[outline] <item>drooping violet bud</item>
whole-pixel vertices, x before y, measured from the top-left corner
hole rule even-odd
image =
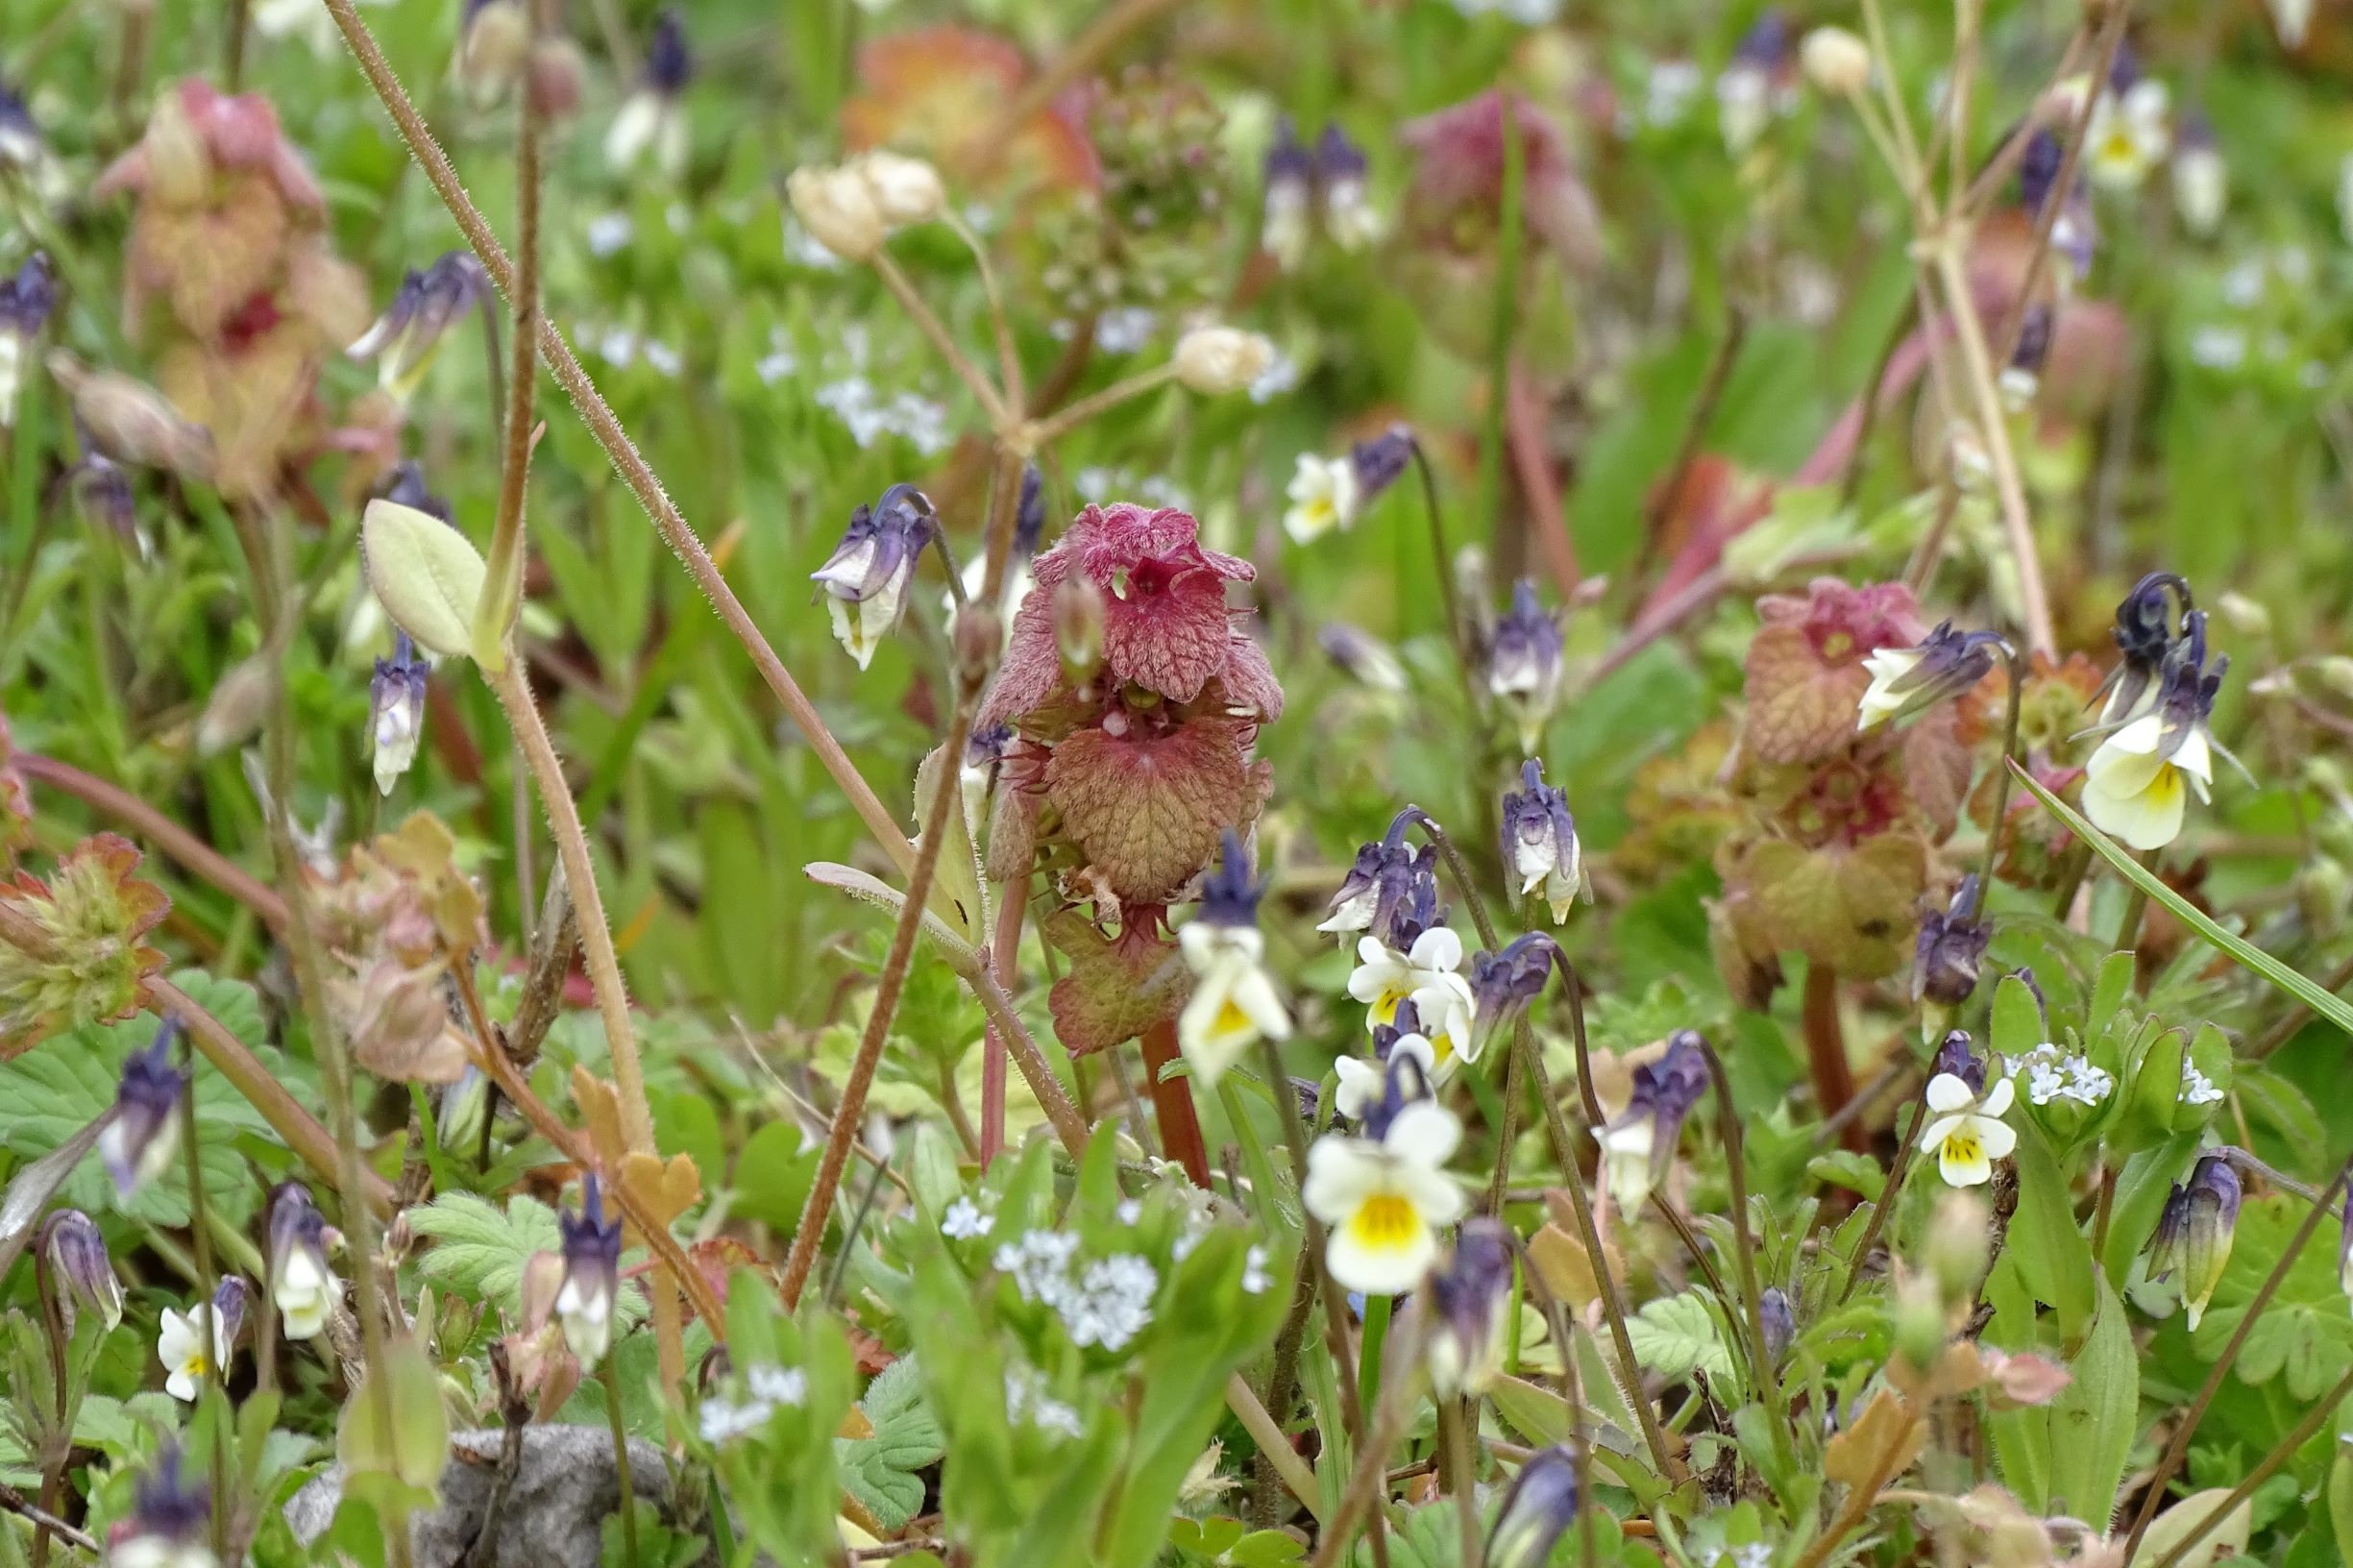
[[[124,1295],[98,1226],[86,1214],[75,1209],[59,1210],[44,1222],[39,1244],[59,1314],[70,1337],[82,1311],[97,1311],[110,1331],[121,1322]]]
[[[1499,952],[1477,952],[1471,958],[1472,1035],[1464,1055],[1478,1061],[1489,1044],[1508,1033],[1547,985],[1551,969],[1559,959],[1559,947],[1549,935],[1529,932],[1513,940]]]
[[[213,1331],[216,1374],[225,1377],[247,1324],[250,1295],[246,1281],[238,1275],[227,1275],[220,1280],[207,1309]]]
[[[1622,1214],[1632,1217],[1654,1187],[1665,1179],[1675,1154],[1680,1127],[1708,1087],[1710,1075],[1696,1032],[1682,1029],[1672,1037],[1666,1051],[1657,1061],[1635,1066],[1628,1108],[1602,1130],[1603,1181]]]
[[[1966,695],[1990,672],[2002,639],[1994,631],[1959,632],[1948,622],[1939,625],[1917,648],[1875,649],[1863,662],[1872,678],[1858,704],[1857,730],[1864,730],[1921,712],[1938,703]]]
[[[1532,757],[1523,763],[1521,791],[1505,793],[1501,805],[1503,859],[1511,875],[1517,878],[1521,896],[1541,895],[1549,907],[1556,924],[1563,923],[1582,885],[1581,848],[1563,790],[1544,784],[1541,763]]]
[[[1434,1393],[1440,1399],[1483,1396],[1500,1375],[1507,1339],[1508,1315],[1515,1303],[1512,1247],[1507,1230],[1492,1217],[1477,1216],[1465,1221],[1458,1234],[1451,1262],[1429,1278],[1432,1311],[1426,1355]]]
[[[183,1482],[181,1455],[177,1442],[167,1442],[158,1456],[153,1469],[137,1482],[134,1513],[111,1535],[105,1559],[113,1568],[216,1568],[217,1560],[207,1544],[212,1511],[208,1491],[203,1484]]]
[[[569,1347],[584,1369],[599,1365],[610,1344],[619,1286],[618,1267],[622,1237],[620,1221],[607,1219],[597,1175],[592,1171],[584,1179],[581,1212],[558,1214],[565,1272],[553,1308]]]
[[[412,766],[422,736],[430,663],[418,654],[406,631],[397,630],[393,657],[376,659],[370,691],[371,706],[370,730],[374,755],[372,770],[380,794],[388,796],[396,782]]]
[[[1542,607],[1533,579],[1522,578],[1515,586],[1510,609],[1497,622],[1486,647],[1486,682],[1489,692],[1515,723],[1524,753],[1532,755],[1538,747],[1544,727],[1558,706],[1563,674],[1564,636],[1559,621]]]
[[[2186,1183],[2172,1187],[2149,1252],[2149,1278],[2157,1281],[2176,1271],[2189,1327],[2194,1332],[2229,1261],[2242,1196],[2241,1185],[2226,1154],[2218,1152],[2201,1156]]]
[[[404,404],[413,395],[451,328],[493,294],[487,273],[469,250],[453,250],[421,270],[408,270],[384,313],[346,352],[353,360],[377,360],[381,387]]]
[[[937,528],[937,516],[927,497],[911,484],[893,485],[873,507],[858,506],[833,554],[812,576],[827,597],[835,634],[862,670],[869,668],[876,647],[895,626],[902,613],[918,558]]]
[[[57,296],[53,273],[46,254],[36,251],[12,278],[0,278],[0,429],[12,429],[26,364],[33,358],[33,343],[41,331],[55,305]]]
[[[127,472],[86,439],[83,444],[84,457],[70,470],[66,482],[73,506],[85,525],[106,531],[145,557],[149,551],[137,526],[135,498]]]
[[[1311,233],[1314,159],[1297,138],[1293,124],[1287,116],[1280,120],[1274,141],[1264,159],[1261,244],[1285,271],[1296,270],[1305,257]]]
[[[605,156],[608,168],[625,176],[650,152],[653,167],[666,179],[675,179],[684,169],[689,149],[687,123],[678,102],[693,73],[693,61],[677,8],[665,8],[657,17],[639,79],[617,111],[606,136]]]
[[[2194,608],[2188,582],[2174,573],[2151,572],[2139,580],[2117,606],[2113,636],[2122,657],[2096,695],[2107,698],[2101,716],[2102,724],[2120,723],[2143,713],[2154,701],[2167,655],[2175,643],[2175,608],[2186,618]]]
[[[1777,1363],[1794,1338],[1796,1327],[1793,1310],[1787,1295],[1777,1286],[1766,1286],[1761,1293],[1759,1301],[1759,1316],[1766,1354],[1769,1360]]]
[[[1575,1520],[1580,1506],[1577,1458],[1565,1444],[1546,1448],[1530,1457],[1507,1491],[1486,1546],[1485,1560],[1490,1568],[1540,1568],[1552,1559],[1555,1548]]]
[[[1409,427],[1398,425],[1370,440],[1354,444],[1350,454],[1355,476],[1360,509],[1368,504],[1400,478],[1412,460],[1416,440]]]
[[[1368,198],[1366,156],[1336,124],[1327,124],[1317,142],[1314,155],[1315,178],[1322,199],[1322,213],[1325,232],[1343,252],[1360,250],[1380,236],[1382,224]]]
[[[1329,916],[1316,929],[1338,935],[1345,946],[1355,934],[1364,932],[1386,935],[1411,888],[1416,855],[1405,843],[1406,833],[1418,817],[1411,809],[1398,813],[1382,840],[1362,845],[1329,906]]]
[[[382,498],[398,505],[424,512],[445,523],[451,523],[454,515],[447,499],[429,492],[420,465],[413,460],[402,460],[392,471],[389,481],[383,488]]]
[[[291,1341],[309,1340],[323,1331],[340,1298],[340,1288],[328,1261],[328,1227],[306,1188],[292,1181],[279,1187],[272,1202],[269,1232],[269,1289],[271,1302],[281,1314],[283,1337]]]
[[[1017,501],[1006,572],[1010,580],[1014,562],[1025,562],[1034,557],[1045,525],[1046,511],[1042,473],[1035,461],[1025,463]]]
[[[1967,1031],[1955,1030],[1945,1035],[1932,1062],[1931,1077],[1949,1076],[1958,1080],[1973,1097],[1983,1096],[1986,1079],[1986,1066],[1974,1053],[1972,1037]]]
[[[2019,339],[2009,361],[1998,377],[1998,388],[2005,405],[2013,412],[2022,412],[2031,404],[2040,387],[2042,374],[2054,335],[2055,313],[2049,303],[2038,301],[2028,306],[2021,319]]]
[[[1406,671],[1393,650],[1377,638],[1349,623],[1328,622],[1318,631],[1318,647],[1341,671],[1361,684],[1378,692],[1404,693],[1408,684]]]
[[[1990,923],[1978,915],[1980,886],[1976,873],[1965,874],[1945,911],[1924,911],[1916,945],[1912,988],[1913,1001],[1949,1009],[1965,1003],[1978,985],[1982,961],[1991,936]]]
[[[181,1030],[176,1020],[166,1019],[159,1025],[149,1046],[130,1056],[125,1062],[110,1120],[98,1138],[98,1149],[114,1184],[118,1197],[126,1200],[166,1169],[177,1149],[180,1133],[178,1103],[188,1083],[187,1076],[171,1066],[170,1056]]]

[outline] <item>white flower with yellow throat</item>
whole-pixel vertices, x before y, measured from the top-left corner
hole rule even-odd
[[[1444,1168],[1460,1141],[1461,1126],[1452,1112],[1426,1095],[1407,1096],[1407,1086],[1421,1087],[1421,1076],[1409,1059],[1392,1057],[1382,1103],[1367,1117],[1364,1136],[1326,1134],[1311,1148],[1301,1201],[1328,1229],[1326,1262],[1332,1277],[1346,1289],[1392,1295],[1417,1288],[1437,1260],[1440,1234],[1461,1217],[1468,1206],[1463,1189]]]

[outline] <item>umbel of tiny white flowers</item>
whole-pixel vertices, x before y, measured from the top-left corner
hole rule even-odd
[[[565,1275],[553,1307],[567,1345],[585,1370],[599,1365],[611,1342],[613,1317],[618,1292],[622,1228],[618,1219],[607,1219],[597,1174],[592,1171],[584,1179],[580,1213],[558,1214]]]
[[[388,796],[396,782],[412,765],[422,735],[429,662],[418,654],[407,632],[397,628],[393,657],[376,659],[370,690],[374,776],[380,794]]]
[[[1533,579],[1523,577],[1515,585],[1510,608],[1494,624],[1485,651],[1487,690],[1515,723],[1524,753],[1534,754],[1546,724],[1558,706],[1563,672],[1564,636],[1559,620],[1542,607]]]
[[[179,1100],[188,1082],[186,1075],[170,1066],[170,1055],[181,1030],[175,1019],[161,1022],[148,1046],[126,1059],[110,1118],[99,1136],[97,1147],[113,1181],[118,1198],[127,1199],[164,1171],[177,1150],[180,1132]]]
[[[1504,863],[1518,880],[1521,896],[1540,895],[1549,907],[1555,924],[1562,923],[1583,886],[1581,845],[1563,789],[1544,784],[1542,764],[1532,756],[1523,763],[1521,790],[1504,794],[1501,808],[1501,836]]]
[[[1416,889],[1426,885],[1431,900],[1435,901],[1434,845],[1425,845],[1418,854],[1405,844],[1406,833],[1423,815],[1410,805],[1394,817],[1383,839],[1361,845],[1317,929],[1339,936],[1344,944],[1354,934],[1369,932],[1389,945],[1402,945],[1396,926],[1400,912],[1414,904]]]
[[[2001,1119],[2015,1099],[2015,1087],[2009,1076],[1996,1079],[1982,1094],[1958,1073],[1940,1071],[1930,1078],[1924,1094],[1930,1118],[1923,1133],[1920,1147],[1938,1156],[1940,1175],[1950,1187],[1979,1186],[1991,1180],[1994,1161],[2007,1157],[2016,1146],[2017,1133]]]
[[[1577,1458],[1566,1444],[1557,1444],[1532,1455],[1507,1488],[1485,1547],[1484,1559],[1490,1568],[1541,1568],[1553,1558],[1555,1549],[1575,1519],[1580,1506]]]
[[[2205,616],[2194,610],[2185,617],[2185,633],[2168,652],[2153,706],[2112,729],[2087,763],[2082,797],[2085,814],[2094,824],[2139,851],[2161,848],[2178,835],[2185,816],[2188,788],[2194,788],[2201,801],[2210,798],[2214,755],[2229,756],[2213,738],[2208,724],[2229,661],[2218,654],[2206,670]]]
[[[667,7],[658,14],[637,83],[617,112],[607,134],[604,151],[608,166],[617,173],[628,173],[650,152],[656,170],[665,178],[674,180],[684,169],[688,152],[688,128],[678,101],[694,71],[681,16],[675,7]]]
[[[2191,1331],[2196,1330],[2207,1305],[2228,1263],[2242,1197],[2240,1181],[2226,1154],[2218,1151],[2201,1156],[2185,1183],[2172,1186],[2151,1244],[2147,1277],[2158,1282],[2175,1273]]]
[[[96,1311],[110,1331],[119,1324],[123,1311],[124,1294],[98,1226],[79,1210],[61,1209],[44,1221],[38,1243],[38,1258],[49,1278],[48,1287],[67,1335],[71,1336],[82,1311]]]
[[[1681,1125],[1706,1090],[1710,1076],[1698,1033],[1680,1029],[1671,1037],[1667,1049],[1657,1060],[1638,1066],[1632,1070],[1632,1086],[1627,1109],[1605,1126],[1600,1135],[1603,1183],[1622,1215],[1633,1216],[1651,1192],[1665,1178],[1674,1158]]]
[[[862,670],[868,668],[880,642],[894,629],[904,610],[908,588],[923,547],[934,539],[939,521],[928,498],[912,484],[892,485],[872,507],[859,505],[832,555],[812,576],[826,596],[835,635]]]
[[[1440,1399],[1483,1395],[1500,1376],[1507,1343],[1508,1315],[1516,1302],[1511,1234],[1495,1218],[1481,1215],[1465,1220],[1458,1233],[1449,1263],[1433,1274],[1427,1286],[1431,1301],[1426,1357],[1434,1394]]]
[[[1389,1060],[1402,1054],[1416,1057],[1423,1078],[1434,1085],[1444,1081],[1436,1050],[1424,1033],[1415,1004],[1409,999],[1398,1007],[1394,1025],[1379,1026],[1372,1031],[1373,1058],[1369,1061],[1343,1054],[1335,1061],[1336,1087],[1334,1104],[1338,1115],[1353,1123],[1360,1123],[1381,1101],[1385,1089]],[[1444,1066],[1450,1071],[1456,1061],[1451,1055]]]
[[[1253,882],[1239,840],[1230,828],[1224,835],[1222,859],[1202,879],[1200,911],[1178,933],[1179,945],[1195,977],[1193,991],[1178,1019],[1179,1044],[1193,1073],[1213,1087],[1225,1068],[1243,1052],[1262,1040],[1283,1041],[1291,1033],[1291,1020],[1263,965],[1263,938],[1257,925],[1257,908],[1264,885]]]
[[[108,1568],[216,1568],[217,1559],[207,1545],[211,1515],[208,1490],[200,1483],[183,1482],[181,1453],[176,1442],[167,1440],[158,1456],[153,1469],[137,1482],[134,1513],[110,1534],[105,1558]]]
[[[1394,1296],[1419,1286],[1436,1259],[1438,1233],[1460,1218],[1468,1203],[1462,1190],[1444,1168],[1458,1144],[1461,1128],[1454,1115],[1431,1096],[1417,1058],[1398,1052],[1388,1060],[1383,1100],[1368,1111],[1361,1136],[1327,1133],[1311,1148],[1301,1196],[1306,1209],[1329,1229],[1325,1262],[1332,1277],[1346,1289]]]
[[[467,312],[494,298],[487,274],[470,250],[453,250],[422,270],[407,270],[385,312],[346,352],[353,360],[376,360],[382,389],[404,404],[416,390],[449,330]]]
[[[27,258],[13,277],[0,278],[0,429],[13,428],[25,364],[31,359],[34,341],[42,330],[56,303],[57,293],[50,262],[45,253],[36,252]]]
[[[269,1289],[271,1302],[281,1314],[282,1335],[289,1341],[309,1340],[323,1331],[340,1297],[340,1287],[328,1264],[328,1229],[307,1189],[298,1183],[282,1183],[272,1199],[269,1232]]]
[[[1856,729],[1863,730],[1920,712],[1935,704],[1966,694],[1991,671],[1996,650],[2004,640],[1991,631],[1961,633],[1948,622],[1939,625],[1917,648],[1875,649],[1863,662],[1872,678],[1859,703]]]

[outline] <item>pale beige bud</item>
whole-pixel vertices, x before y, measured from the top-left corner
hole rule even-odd
[[[938,171],[927,161],[877,149],[863,156],[853,166],[864,176],[884,222],[894,228],[928,222],[938,217],[945,207],[945,194]]]
[[[468,21],[458,48],[457,74],[473,99],[483,106],[500,100],[525,67],[530,51],[532,29],[528,15],[516,0],[491,0]]]
[[[214,454],[209,432],[185,421],[159,393],[137,380],[112,372],[89,370],[70,355],[57,350],[45,359],[52,377],[64,388],[100,452],[119,463],[163,469],[184,478],[208,481],[214,470]]]
[[[214,686],[194,732],[198,757],[208,758],[241,745],[259,728],[272,695],[274,659],[263,652],[248,657],[231,668]]]
[[[1940,1200],[1924,1241],[1924,1261],[1945,1304],[1949,1306],[1973,1299],[1988,1263],[1988,1212],[1985,1204],[1972,1190],[1950,1189]]]
[[[1222,326],[1209,326],[1188,331],[1178,343],[1174,356],[1177,379],[1189,389],[1208,397],[1244,390],[1268,370],[1274,360],[1274,346],[1261,334]]]
[[[2266,640],[2272,634],[2272,620],[2267,605],[2248,596],[2235,592],[2224,592],[2217,602],[2217,612],[2237,635],[2251,640]]]
[[[870,260],[880,248],[886,233],[883,214],[870,182],[856,168],[812,166],[795,170],[787,180],[787,196],[797,218],[815,238],[829,251],[848,261]]]
[[[1824,92],[1836,95],[1857,95],[1868,86],[1873,61],[1868,44],[1852,32],[1832,25],[1813,29],[1803,39],[1801,52],[1802,63],[1808,78]]]

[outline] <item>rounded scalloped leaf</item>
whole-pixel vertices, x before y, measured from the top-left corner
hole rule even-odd
[[[1795,950],[1853,978],[1878,978],[1895,972],[1906,956],[1915,929],[1915,910],[1925,885],[1926,856],[1921,842],[1904,834],[1886,834],[1851,847],[1833,845],[1814,850],[1782,839],[1756,843],[1743,856],[1727,890],[1744,894],[1757,932],[1777,951]]]
[[[1173,944],[1140,928],[1124,933],[1118,940],[1108,940],[1076,909],[1065,909],[1045,918],[1045,937],[1071,961],[1069,969],[1050,990],[1048,1004],[1060,1043],[1074,1057],[1098,1051],[1139,1037],[1153,1026],[1175,1017],[1191,994],[1191,975]]]
[[[1123,901],[1164,904],[1215,855],[1223,829],[1239,826],[1256,806],[1249,776],[1231,723],[1195,719],[1157,736],[1115,736],[1100,728],[1076,731],[1055,747],[1046,768],[1047,792],[1068,830]]]
[[[363,518],[362,550],[369,584],[390,617],[426,651],[441,659],[471,656],[476,607],[481,599],[486,572],[484,560],[466,538],[453,527],[426,512],[380,499],[370,502]]]

